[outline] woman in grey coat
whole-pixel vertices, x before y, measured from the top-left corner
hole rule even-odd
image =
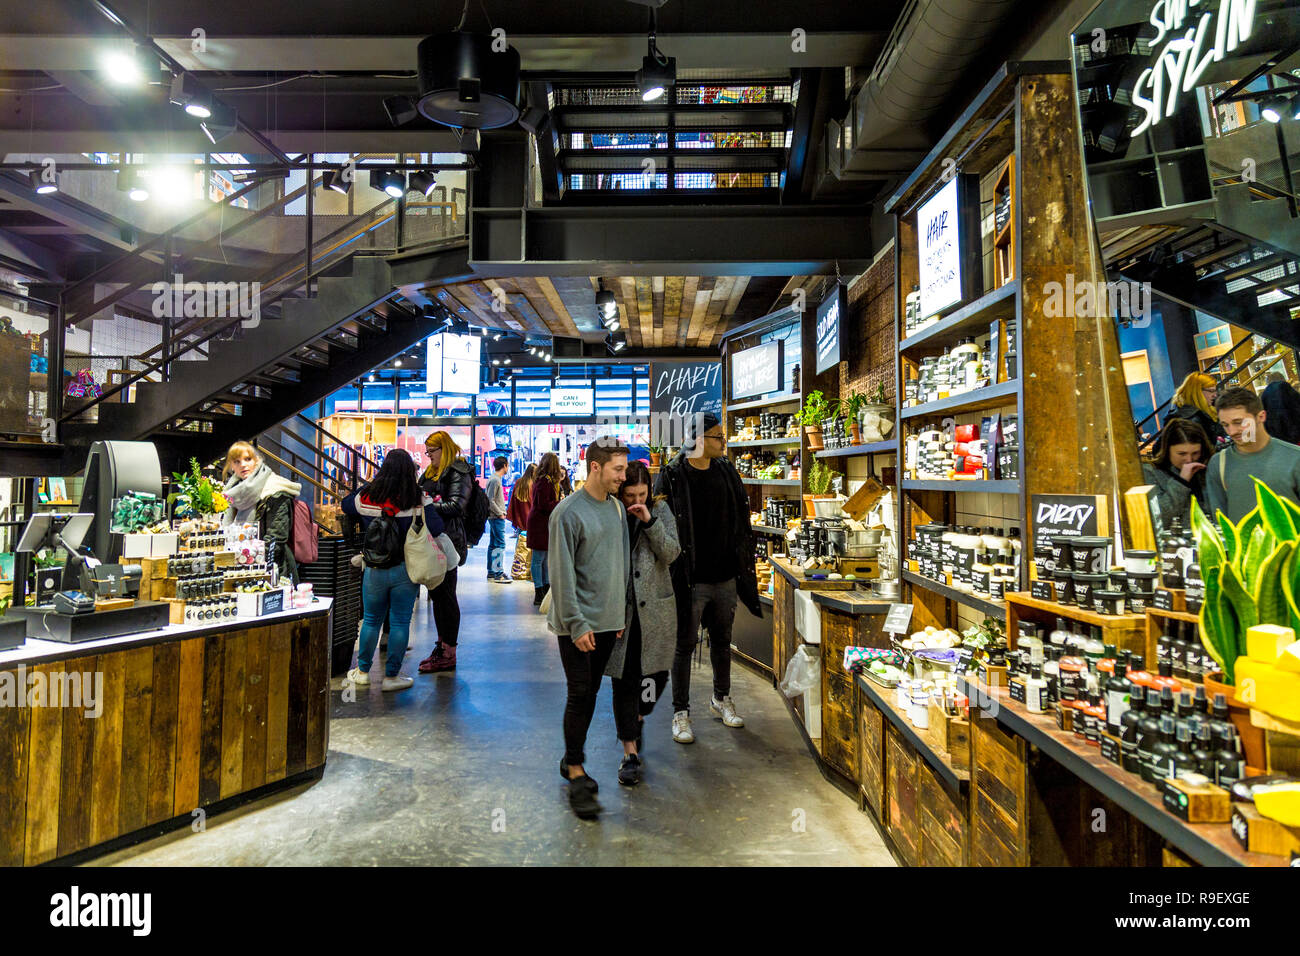
[[[1157,487],[1157,500],[1162,521],[1167,528],[1175,517],[1180,519],[1184,529],[1190,528],[1190,508],[1193,497],[1197,500],[1205,514],[1212,518],[1205,492],[1206,470],[1213,451],[1209,437],[1197,423],[1180,418],[1173,418],[1166,425],[1156,440],[1153,461],[1142,463],[1144,481]]]
[[[633,572],[629,590],[629,622],[623,639],[616,642],[605,672],[613,678],[613,695],[616,723],[624,751],[618,774],[620,784],[632,786],[640,781],[643,721],[665,689],[676,648],[677,613],[670,566],[681,552],[675,518],[665,499],[649,502],[651,479],[647,467],[637,460],[628,463],[626,480],[618,493],[628,515]]]

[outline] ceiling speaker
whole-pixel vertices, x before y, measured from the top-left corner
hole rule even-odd
[[[499,52],[494,50],[492,36],[458,31],[426,37],[418,46],[419,112],[434,122],[458,128],[489,129],[510,125],[519,118],[520,55],[514,48],[508,46]]]

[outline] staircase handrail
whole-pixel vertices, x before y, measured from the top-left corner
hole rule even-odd
[[[376,469],[380,467],[378,462],[339,437],[330,432],[318,423],[312,420],[300,412],[297,417],[314,429],[328,438],[335,444],[350,448],[360,459]]]

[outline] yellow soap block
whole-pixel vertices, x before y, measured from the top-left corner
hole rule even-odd
[[[1300,673],[1289,673],[1272,664],[1241,657],[1235,664],[1236,696],[1237,700],[1281,719],[1295,721],[1300,720]]]
[[[1253,795],[1255,806],[1260,814],[1289,827],[1300,827],[1300,783],[1283,783],[1270,786],[1262,786],[1255,789]]]
[[[1276,625],[1264,624],[1250,627],[1247,632],[1247,656],[1254,660],[1270,663],[1276,662],[1287,646],[1297,641],[1293,629]]]
[[[1281,670],[1294,673],[1300,673],[1300,640],[1286,647],[1276,663],[1276,666]]]

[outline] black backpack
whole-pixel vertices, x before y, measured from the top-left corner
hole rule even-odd
[[[368,567],[379,569],[388,569],[404,562],[405,558],[404,552],[405,536],[395,517],[386,512],[371,520],[365,530],[361,554],[364,562]]]
[[[488,498],[476,478],[471,481],[471,492],[464,520],[464,526],[467,548],[475,547],[481,539],[485,530],[490,511]]]

